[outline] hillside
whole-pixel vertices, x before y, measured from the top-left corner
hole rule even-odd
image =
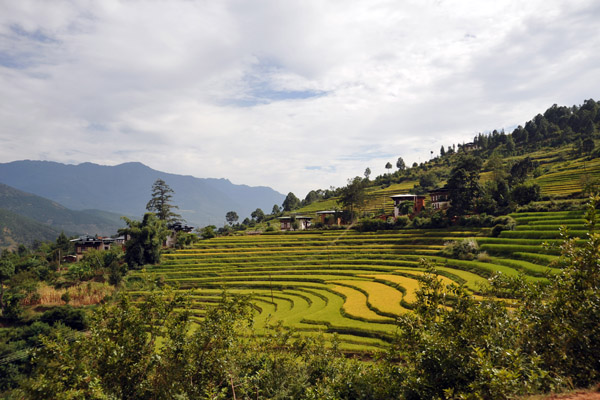
[[[0,248],[8,248],[12,250],[16,249],[20,243],[29,247],[36,241],[54,241],[60,232],[46,225],[27,217],[22,216],[4,209],[0,208]]]
[[[105,166],[89,163],[69,165],[46,161],[27,161],[0,164],[0,182],[26,192],[32,193],[52,200],[74,210],[96,209],[124,215],[141,216],[150,197],[151,186],[158,178],[163,179],[175,192],[172,203],[179,206],[179,212],[191,225],[200,226],[210,224],[223,225],[226,212],[233,210],[244,218],[257,208],[269,210],[276,204],[280,204],[285,199],[283,195],[268,187],[252,187],[244,185],[236,185],[225,179],[205,179],[166,173],[152,169],[140,163],[127,163],[114,166]]]
[[[96,210],[83,210],[79,211],[71,210],[57,203],[39,196],[24,192],[0,183],[0,208],[11,213],[30,219],[49,228],[54,232],[64,232],[69,235],[89,234],[112,235],[125,224],[120,220],[120,215]],[[41,240],[46,240],[45,234],[38,236],[35,228],[27,236]],[[31,224],[25,224],[21,229],[24,233],[25,227],[31,227]]]

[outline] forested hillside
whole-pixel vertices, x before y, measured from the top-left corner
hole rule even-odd
[[[427,161],[406,166],[401,154],[395,164],[397,169],[392,172],[392,163],[388,163],[390,172],[371,179],[368,165],[363,177],[350,178],[348,186],[335,189],[313,190],[301,201],[295,202],[293,208],[297,213],[315,215],[316,210],[343,209],[351,203],[344,204],[344,198],[351,199],[357,189],[364,190],[364,195],[357,199],[361,211],[367,215],[390,215],[394,205],[389,195],[403,193],[426,194],[432,189],[450,186],[457,196],[468,197],[472,202],[465,211],[498,215],[522,209],[537,207],[541,209],[567,207],[569,203],[579,204],[578,200],[600,189],[600,150],[598,146],[600,127],[600,104],[593,99],[589,99],[579,106],[570,107],[553,105],[544,112],[507,133],[502,130],[492,130],[475,136],[472,142],[445,145]],[[453,172],[472,176],[458,179],[451,180]],[[462,201],[456,196],[455,207]],[[470,189],[461,185],[470,184]]]
[[[1,208],[0,209],[0,248],[8,248],[13,250],[17,248],[19,244],[31,247],[34,243],[54,240],[60,232],[47,225],[41,223],[32,219]]]
[[[29,223],[22,224],[18,227],[12,226],[10,233],[6,232],[7,237],[15,235],[11,241],[28,245],[32,244],[34,240],[43,241],[54,239],[57,233],[63,231],[69,235],[80,235],[84,234],[113,236],[125,224],[120,219],[121,215],[112,213],[93,210],[83,210],[79,211],[71,210],[57,203],[41,197],[21,191],[0,183],[0,209],[6,212],[29,219]],[[48,232],[54,232],[52,236],[48,236]],[[11,227],[6,219],[7,225],[2,226]],[[38,224],[33,224],[34,220]]]

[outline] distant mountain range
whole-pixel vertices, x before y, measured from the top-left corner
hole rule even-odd
[[[74,210],[103,210],[101,211],[85,211],[85,215],[91,218],[93,214],[103,220],[114,220],[114,214],[141,217],[150,198],[152,184],[158,179],[162,179],[174,190],[173,204],[179,206],[178,213],[192,226],[202,226],[210,224],[221,225],[225,222],[225,214],[229,211],[236,211],[241,218],[248,217],[257,207],[268,213],[276,203],[280,206],[286,196],[268,187],[254,187],[233,184],[227,179],[198,178],[161,172],[137,162],[126,163],[114,166],[103,166],[91,163],[68,165],[55,162],[25,160],[6,163],[0,163],[0,182],[13,188],[52,200],[57,206]],[[67,220],[66,216],[57,218]]]

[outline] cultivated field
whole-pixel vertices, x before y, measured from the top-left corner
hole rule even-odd
[[[583,220],[580,212],[512,214],[518,224],[516,231],[503,231],[499,238],[485,237],[486,230],[473,229],[413,230],[360,233],[348,230],[314,231],[223,237],[202,241],[193,248],[164,255],[162,264],[147,271],[151,276],[162,276],[167,282],[177,284],[183,290],[193,290],[194,318],[202,318],[206,310],[220,298],[223,289],[229,293],[249,296],[256,309],[255,325],[259,333],[269,324],[280,323],[305,335],[338,333],[341,347],[349,351],[369,351],[382,347],[395,333],[397,316],[410,311],[416,299],[415,291],[418,287],[418,276],[424,272],[419,259],[432,260],[445,283],[461,284],[477,295],[490,275],[497,272],[509,275],[523,274],[530,280],[543,280],[546,273],[556,273],[557,269],[547,267],[556,258],[559,251],[551,246],[559,242],[558,225],[567,223],[573,234],[583,233]],[[484,261],[451,259],[440,255],[445,243],[470,237],[475,238],[489,255]]]

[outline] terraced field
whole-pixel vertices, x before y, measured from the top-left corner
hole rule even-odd
[[[294,233],[220,237],[200,242],[194,248],[163,255],[163,263],[146,271],[152,276],[162,276],[168,282],[178,284],[182,290],[193,290],[194,318],[202,318],[206,309],[218,300],[224,289],[229,293],[249,296],[257,312],[255,323],[259,333],[269,324],[280,322],[286,327],[293,328],[305,335],[338,333],[342,349],[369,351],[382,347],[394,334],[396,317],[410,311],[416,299],[417,277],[424,272],[419,262],[422,257],[433,262],[446,283],[464,284],[472,293],[478,293],[490,275],[496,272],[511,275],[522,273],[530,280],[544,279],[545,274],[559,271],[546,267],[556,256],[558,250],[542,246],[544,242],[559,243],[558,226],[567,222],[575,235],[583,231],[582,213],[573,212],[513,214],[518,223],[517,230],[503,232],[499,238],[486,237],[483,230],[408,230],[361,234],[353,231],[305,231]],[[439,255],[445,243],[473,236],[490,256],[486,261],[449,259]]]

